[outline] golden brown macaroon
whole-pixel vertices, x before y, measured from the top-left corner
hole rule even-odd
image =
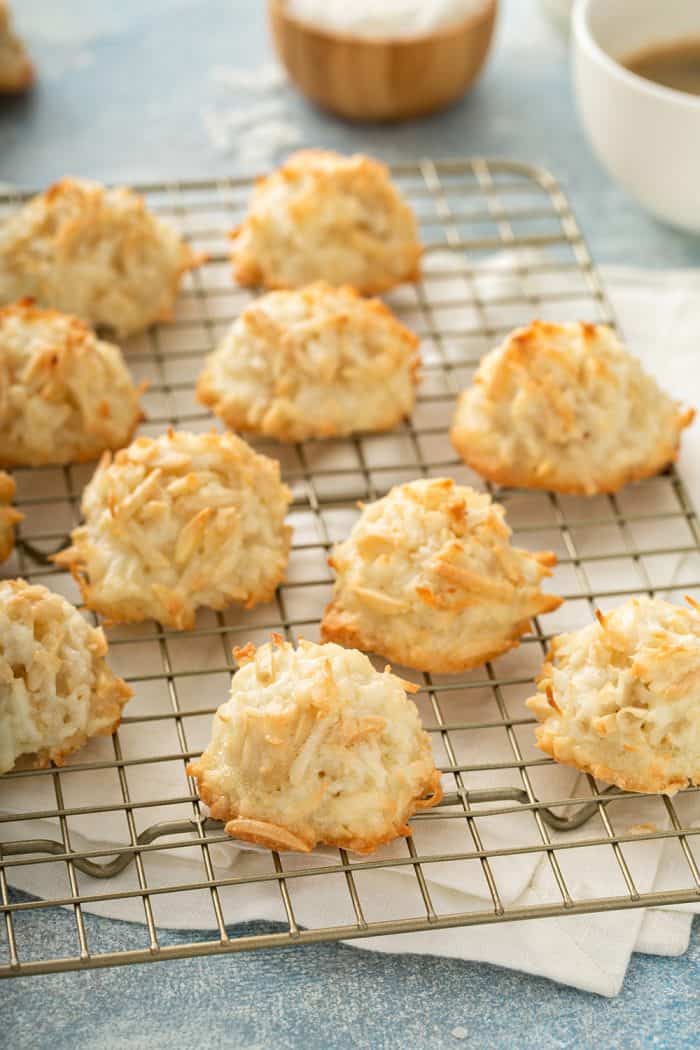
[[[388,668],[380,674],[363,654],[330,644],[321,646],[301,640],[296,648],[274,635],[273,643],[234,651],[240,666],[232,681],[230,699],[219,708],[214,718],[211,741],[203,755],[189,764],[187,772],[197,780],[200,794],[214,818],[225,822],[228,835],[279,850],[311,851],[319,842],[365,854],[398,837],[412,834],[407,820],[417,811],[437,804],[443,797],[428,735],[422,728],[417,709],[405,694],[418,688],[394,676]]]
[[[555,324],[537,321],[512,333],[501,346],[484,357],[471,386],[460,396],[450,433],[453,444],[466,463],[484,477],[503,485],[585,495],[616,491],[630,482],[654,475],[677,458],[682,430],[693,420],[694,410],[685,410],[665,394],[607,326],[581,323]]]
[[[186,630],[194,625],[196,610],[202,606],[219,610],[235,602],[249,607],[271,599],[285,572],[292,530],[283,523],[292,494],[280,480],[279,462],[255,453],[245,442],[233,434],[170,432],[157,438],[140,437],[113,457],[107,452],[83,494],[81,507],[85,523],[72,531],[72,546],[55,557],[56,562],[70,569],[79,583],[85,604],[112,622],[136,622],[152,618],[169,627]]]
[[[34,80],[34,69],[22,41],[14,32],[9,4],[4,0],[0,0],[0,93],[14,94],[24,91],[30,87]]]
[[[141,390],[133,384],[119,347],[97,338],[92,330],[77,317],[35,307],[29,299],[0,310],[0,466],[44,466],[97,459],[105,449],[117,449],[128,443],[142,416],[139,400]]]
[[[537,682],[537,694],[526,702],[542,724],[535,730],[539,747],[555,759],[629,791],[672,794],[689,783],[700,784],[700,606],[689,598],[689,609],[659,599],[634,598],[604,614],[597,612],[597,620],[585,628],[555,637]]]
[[[413,410],[418,364],[418,339],[378,300],[365,300],[349,287],[335,287],[325,282],[318,282],[299,290],[271,292],[256,300],[235,321],[219,347],[208,358],[197,388],[198,398],[236,431],[249,431],[287,442],[344,435],[359,431],[383,431],[395,426]]]
[[[149,211],[142,197],[126,187],[108,189],[95,181],[66,177],[24,205],[0,227],[0,304],[31,296],[40,306],[72,313],[96,327],[106,327],[123,337],[170,318],[183,274],[202,261],[169,225]]]
[[[0,773],[18,768],[43,768],[51,762],[61,766],[67,755],[81,747],[93,736],[112,734],[119,725],[123,706],[132,695],[131,689],[111,671],[106,661],[107,644],[102,630],[91,626],[65,598],[39,585],[32,585],[22,580],[0,581]]]
[[[321,626],[323,639],[385,656],[394,663],[437,673],[457,673],[477,666],[518,645],[534,616],[558,608],[562,599],[542,592],[539,586],[557,560],[551,552],[531,553],[511,546],[503,508],[484,494],[446,479],[424,479],[397,486],[384,498],[365,506],[348,539],[334,547],[329,562],[337,574],[332,601],[326,609]]]
[[[13,478],[5,472],[0,470],[0,563],[6,560],[10,555],[14,546],[14,527],[24,516],[11,505],[16,493],[16,486]]]
[[[393,184],[386,166],[363,155],[343,156],[334,152],[315,149],[293,153],[282,167],[256,184],[245,221],[234,233],[233,259],[235,280],[244,285],[263,285],[269,288],[296,288],[321,279],[335,285],[351,284],[363,294],[377,294],[399,283],[418,280],[421,250],[414,213]]]

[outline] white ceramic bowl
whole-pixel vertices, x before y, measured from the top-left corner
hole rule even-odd
[[[650,44],[672,42],[688,37],[700,39],[700,0],[577,0],[573,18],[573,61],[575,90],[582,121],[596,154],[611,175],[655,215],[675,225],[700,233],[700,98],[655,84],[627,71],[619,61]]]

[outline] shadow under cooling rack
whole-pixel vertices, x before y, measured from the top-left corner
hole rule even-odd
[[[505,505],[516,543],[553,549],[559,558],[551,588],[566,599],[560,610],[535,623],[516,651],[463,676],[441,677],[402,671],[420,687],[415,698],[443,775],[444,801],[412,819],[413,836],[360,859],[330,848],[306,857],[238,848],[203,811],[184,765],[207,744],[212,713],[227,694],[234,645],[267,640],[271,631],[314,639],[332,581],[326,561],[332,544],[345,536],[357,516],[356,500],[374,500],[398,482],[445,474],[480,488],[484,484],[454,455],[447,434],[454,401],[484,354],[511,328],[534,319],[616,321],[566,198],[550,174],[511,161],[475,159],[398,166],[392,174],[417,213],[425,248],[423,280],[386,296],[394,311],[421,336],[422,378],[414,416],[393,433],[283,447],[261,440],[255,447],[278,458],[294,498],[289,520],[295,529],[288,576],[273,603],[250,611],[200,612],[195,629],[182,635],[152,623],[108,628],[111,663],[136,692],[114,737],[93,741],[61,768],[10,773],[0,780],[0,908],[0,975],[8,976],[533,918],[698,901],[700,877],[694,851],[697,790],[645,800],[653,817],[640,823],[630,815],[641,801],[556,766],[534,747],[533,720],[524,704],[551,635],[589,622],[593,612],[631,595],[700,596],[700,537],[696,515],[675,469],[614,495],[585,499],[485,487]],[[208,430],[213,422],[193,396],[202,361],[252,296],[231,282],[226,233],[242,219],[251,183],[243,178],[140,186],[150,206],[178,228],[209,261],[186,279],[173,322],[132,339],[123,347],[135,379],[147,381],[145,434],[169,426]],[[47,584],[79,603],[72,580],[48,561],[78,521],[80,493],[93,468],[89,466],[15,471],[23,520],[15,553],[2,571]],[[30,951],[27,931],[38,911],[67,907],[75,917],[75,952],[55,959],[48,944]],[[143,924],[143,949],[123,952],[85,918],[90,912],[140,919]],[[654,846],[677,851],[679,880],[660,889],[648,884],[643,849]],[[189,907],[198,918],[191,943],[160,944],[158,932]],[[536,905],[518,892],[513,872],[538,873],[546,889]],[[255,916],[282,921],[281,932],[235,934],[234,926]],[[445,907],[442,891],[463,879],[471,894],[463,910]],[[593,859],[608,874],[583,890],[577,875]],[[21,203],[22,195],[0,196],[0,218]],[[339,922],[324,920],[326,894],[335,895]],[[401,877],[379,901],[373,879]]]

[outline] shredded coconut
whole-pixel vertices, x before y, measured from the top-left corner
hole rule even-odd
[[[86,604],[114,622],[137,622],[150,617],[179,630],[193,627],[196,609],[201,606],[220,609],[236,601],[249,606],[271,598],[286,569],[291,531],[283,522],[292,495],[280,480],[279,462],[255,453],[247,444],[233,434],[170,432],[155,439],[140,436],[111,460],[106,456],[81,497],[85,525],[72,531],[73,546],[56,556],[57,563],[68,566],[77,578]]]
[[[334,547],[329,562],[337,574],[333,597],[324,614],[321,629],[323,639],[381,654],[392,662],[442,674],[456,673],[477,666],[516,646],[533,616],[556,609],[562,599],[542,592],[539,585],[557,559],[549,552],[532,553],[512,547],[502,507],[485,494],[440,478],[419,480],[394,487],[386,497],[365,506],[348,539]]]
[[[127,187],[109,189],[91,180],[66,177],[35,197],[0,226],[0,304],[31,296],[38,305],[76,315],[94,326],[108,327],[120,335],[127,335],[169,318],[184,272],[202,261],[169,225],[148,210],[144,200]]]
[[[418,340],[379,301],[361,298],[353,289],[320,282],[298,291],[275,291],[256,300],[237,319],[216,351],[208,358],[197,388],[198,397],[236,432],[247,430],[283,441],[294,441],[335,436],[362,430],[384,430],[393,427],[412,410],[415,394]]]
[[[0,562],[6,560],[12,551],[14,544],[14,525],[24,517],[17,511],[10,505],[15,495],[16,487],[13,478],[5,472],[0,470]]]
[[[639,596],[598,617],[589,627],[555,637],[537,681],[537,693],[525,702],[542,724],[535,730],[539,747],[558,761],[572,766],[628,791],[673,794],[689,782],[700,785],[700,605],[688,597],[689,609],[661,600]]]
[[[559,324],[536,321],[511,333],[502,345],[483,357],[472,384],[459,398],[451,432],[452,443],[468,464],[482,476],[503,485],[591,495],[597,492],[614,492],[629,482],[654,475],[677,457],[682,432],[694,419],[694,411],[668,398],[608,326],[583,323]]]
[[[219,153],[236,154],[239,164],[248,166],[268,167],[275,163],[283,152],[301,144],[303,140],[301,129],[289,113],[288,100],[282,90],[286,83],[286,74],[277,63],[266,63],[255,69],[241,69],[219,66],[211,68],[210,79],[235,94],[237,104],[233,107],[204,107],[201,116],[211,144]]]
[[[98,338],[90,328],[76,317],[35,307],[27,300],[0,310],[0,463],[6,466],[41,466],[94,459],[106,449],[118,449],[127,443],[141,417],[138,389],[134,386],[119,348]]]
[[[387,167],[363,155],[345,156],[326,150],[303,150],[292,154],[281,168],[256,183],[245,220],[235,232],[232,256],[236,280],[245,286],[263,284],[270,288],[295,288],[320,279],[336,285],[349,284],[362,294],[377,294],[397,284],[418,279],[421,251],[415,217],[390,177]]]
[[[217,66],[212,68],[210,72],[211,79],[235,90],[245,90],[259,92],[271,91],[281,87],[286,83],[286,76],[283,69],[276,63],[270,62],[254,69],[239,69],[232,67]]]
[[[380,5],[374,0],[353,0],[352,4],[344,0],[286,0],[289,13],[304,20],[331,30],[346,32],[367,38],[388,37],[407,37],[428,32],[461,20],[483,8],[485,0],[384,0]]]
[[[232,681],[230,699],[219,708],[213,722],[211,742],[202,756],[188,765],[188,772],[197,779],[200,793],[214,818],[226,821],[225,831],[233,837],[276,848],[309,852],[319,841],[365,853],[399,836],[411,834],[406,820],[415,812],[439,802],[442,793],[428,735],[422,728],[417,710],[405,692],[417,688],[392,675],[389,668],[379,674],[365,655],[332,644],[320,645],[301,640],[296,648],[274,635],[272,644],[233,650],[240,666]]]
[[[92,736],[111,734],[119,723],[122,707],[132,694],[128,686],[112,672],[106,662],[107,644],[102,630],[92,627],[67,600],[39,585],[32,585],[21,580],[0,582],[0,774],[10,770],[18,760],[21,768],[45,767],[51,760],[60,766],[68,754],[80,747]]]

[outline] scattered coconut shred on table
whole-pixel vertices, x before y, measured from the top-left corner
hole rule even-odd
[[[330,31],[345,32],[368,38],[399,38],[433,31],[447,25],[458,22],[477,12],[485,6],[485,0],[384,0],[380,3],[375,0],[286,0],[287,11],[292,15]]]
[[[216,66],[210,72],[211,80],[234,92],[239,103],[236,107],[217,108],[207,107],[202,110],[202,119],[211,144],[219,153],[236,153],[239,164],[270,166],[277,160],[279,155],[302,142],[302,131],[289,112],[288,98],[284,90],[287,80],[284,71],[275,63],[267,63],[255,69]]]
[[[241,165],[272,166],[282,154],[303,142],[302,130],[290,112],[286,75],[278,63],[268,62],[255,69],[216,66],[210,72],[211,80],[234,92],[239,103],[236,107],[207,107],[202,110],[202,119],[211,144],[217,151],[235,155]],[[302,0],[286,0],[287,9],[291,14],[328,30],[353,33],[365,37],[403,37],[426,33],[461,20],[483,8],[487,0],[382,0]],[[252,100],[250,105],[240,105],[241,97],[248,95]]]

